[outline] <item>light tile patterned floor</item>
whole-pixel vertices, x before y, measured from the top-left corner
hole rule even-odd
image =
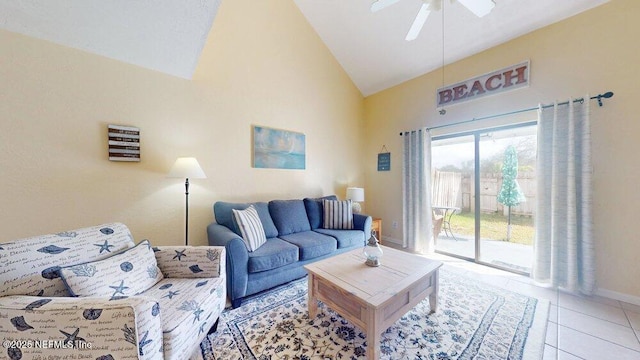
[[[448,269],[493,285],[542,299],[547,299],[551,302],[545,345],[544,360],[574,360],[579,359],[592,360],[640,360],[640,306],[602,297],[580,297],[536,286],[527,277],[480,265],[459,259],[436,254],[428,257],[443,261]]]

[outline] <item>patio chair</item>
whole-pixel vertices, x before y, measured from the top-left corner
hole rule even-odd
[[[437,241],[438,236],[442,229],[443,224],[444,220],[444,216],[436,214],[434,210],[432,210],[432,214],[433,232],[434,241]]]

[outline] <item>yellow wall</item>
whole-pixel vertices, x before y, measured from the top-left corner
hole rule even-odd
[[[640,297],[640,267],[636,266],[640,228],[635,209],[640,199],[637,189],[640,124],[633,105],[640,97],[636,67],[640,60],[634,35],[640,33],[634,14],[640,13],[640,3],[633,0],[618,0],[446,67],[444,82],[448,84],[528,59],[531,59],[531,87],[448,108],[445,116],[438,115],[434,107],[434,90],[442,84],[439,70],[364,99],[291,1],[271,0],[267,1],[233,0],[222,3],[192,82],[20,35],[0,31],[0,219],[1,241],[120,220],[130,226],[137,239],[148,238],[157,244],[181,244],[184,234],[184,186],[181,180],[166,178],[166,173],[177,156],[197,156],[209,178],[192,181],[190,201],[190,243],[206,244],[205,226],[212,220],[211,204],[218,200],[265,200],[337,193],[342,198],[347,185],[367,186],[366,212],[384,218],[384,235],[387,240],[401,239],[401,139],[397,132],[513,110],[568,97],[611,90],[617,94],[600,109],[592,102],[594,165],[594,214],[599,286],[606,291]],[[252,169],[251,165],[251,127],[255,124],[302,132],[307,135],[307,171]],[[132,125],[141,128],[142,163],[120,163],[107,161],[106,124]],[[392,171],[376,172],[376,155],[384,144],[392,152]],[[393,219],[399,222],[398,230],[391,227]]]
[[[511,65],[527,59],[531,59],[531,87],[449,107],[445,116],[439,115],[435,108],[435,90],[442,85],[442,71],[438,70],[369,97],[365,99],[365,115],[367,126],[365,155],[367,160],[365,170],[368,212],[384,219],[384,236],[389,241],[401,241],[401,181],[402,138],[397,134],[401,131],[448,123],[535,106],[540,102],[547,103],[589,93],[594,94],[610,90],[616,93],[601,109],[592,101],[593,160],[594,164],[594,228],[597,247],[598,284],[603,294],[620,297],[624,294],[640,297],[640,268],[637,261],[640,251],[640,223],[637,218],[640,195],[638,191],[640,142],[640,124],[635,105],[640,99],[639,74],[637,70],[640,60],[636,34],[640,34],[640,23],[636,20],[640,10],[640,2],[633,0],[615,0],[605,5],[521,37],[502,45],[445,67],[445,84],[449,84]],[[376,172],[376,155],[384,143],[392,154],[392,172]],[[394,219],[400,224],[397,230],[389,226]]]
[[[359,165],[363,147],[363,98],[292,1],[271,0],[267,1],[234,0],[222,2],[192,82],[46,42],[0,30],[0,214],[1,242],[23,237],[116,221],[125,222],[138,240],[149,238],[156,244],[181,244],[184,240],[184,181],[166,178],[167,172],[178,156],[196,156],[209,178],[192,181],[190,199],[190,244],[206,244],[205,227],[213,220],[212,205],[217,200],[237,201],[283,199],[336,193],[343,198],[347,185],[364,185],[364,176]],[[306,133],[307,170],[254,169],[251,165],[251,131],[254,124]],[[107,154],[107,124],[131,125],[141,128],[142,163],[109,162]]]

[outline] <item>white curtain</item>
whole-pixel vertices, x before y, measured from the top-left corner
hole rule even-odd
[[[568,105],[557,105],[546,108],[540,107],[538,124],[537,203],[535,219],[536,238],[534,247],[535,251],[535,259],[533,269],[533,278],[538,282],[577,293],[593,294],[595,287],[595,268],[594,241],[592,235],[592,183],[591,138],[589,115],[589,96],[585,96],[584,101],[574,102],[571,98]]]
[[[431,147],[431,137],[426,128],[405,133],[403,137],[404,144],[403,159],[403,247],[413,252],[426,253],[433,251],[433,239],[431,209],[431,178],[430,173],[431,161],[430,157]]]

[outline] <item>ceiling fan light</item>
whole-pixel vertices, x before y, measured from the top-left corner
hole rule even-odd
[[[495,2],[492,0],[458,0],[458,1],[477,16],[482,17],[490,13],[495,6]]]
[[[438,11],[442,9],[442,0],[430,0],[428,1],[422,0],[429,5],[429,10],[432,11]]]

